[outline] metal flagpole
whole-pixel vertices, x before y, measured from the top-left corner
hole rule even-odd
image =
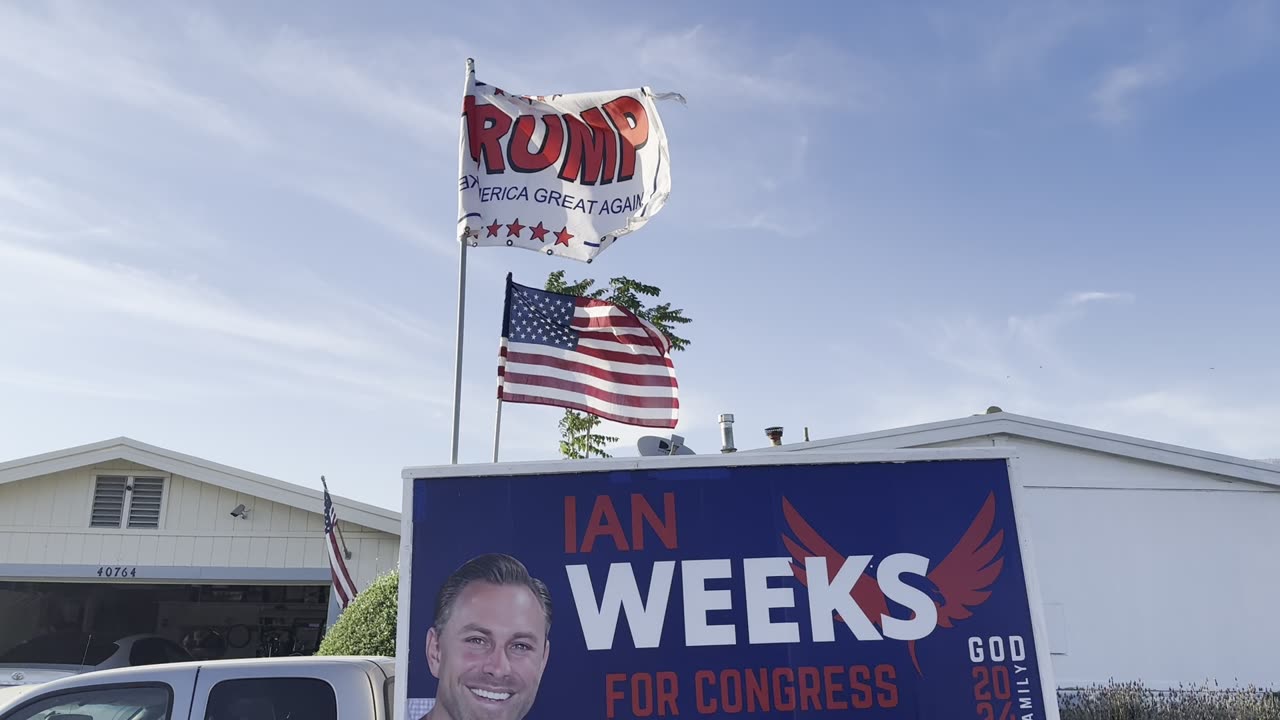
[[[502,409],[503,405],[501,397],[497,398],[497,407],[495,421],[495,428],[493,450],[493,462],[497,464],[499,457],[500,434]]]
[[[454,379],[453,416],[451,454],[451,464],[456,464],[458,460],[460,425],[460,409],[462,382],[463,350],[467,245],[469,234],[465,225],[460,237],[456,343]],[[464,152],[461,144],[466,132],[466,117],[460,117],[458,176],[460,182],[463,175]],[[469,57],[466,61],[463,98],[465,99],[474,69],[474,60]],[[459,212],[461,214],[463,203],[459,197]]]
[[[463,346],[465,303],[466,259],[467,248],[465,236],[460,244],[458,292],[458,305],[456,339],[456,352],[454,378],[455,383],[453,405],[451,457],[451,464],[456,464],[458,460],[461,383],[463,359]]]
[[[512,301],[512,294],[513,274],[509,271],[506,277],[503,310],[503,315],[500,344],[497,402],[495,422],[493,453],[493,462],[498,463],[499,452],[502,408],[503,409],[502,394],[505,377],[503,370],[505,366],[505,353],[510,332],[510,312]]]

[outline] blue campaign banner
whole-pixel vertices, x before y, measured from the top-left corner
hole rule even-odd
[[[648,466],[582,462],[583,470],[490,475],[474,473],[408,478],[411,545],[401,609],[402,696],[409,720],[521,720],[680,718],[708,716],[918,718],[1057,718],[1057,710],[1023,553],[1007,459],[1001,457],[894,462],[801,460],[710,464],[704,458]]]

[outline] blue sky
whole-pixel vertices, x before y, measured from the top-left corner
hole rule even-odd
[[[407,3],[129,3],[4,3],[0,12],[0,459],[14,458],[121,435],[313,487],[325,473],[335,493],[398,509],[402,467],[449,462],[456,288],[457,122],[465,57],[475,57],[478,79],[529,95],[649,86],[688,98],[659,104],[670,142],[673,192],[663,212],[588,265],[500,247],[469,253],[461,461],[487,462],[492,444],[496,356],[504,275],[538,285],[552,269],[599,282],[624,274],[656,285],[691,317],[689,349],[674,356],[682,394],[680,432],[697,452],[718,450],[717,414],[735,413],[738,447],[763,446],[765,426],[785,425],[785,441],[823,438],[969,415],[989,407],[1253,458],[1280,456],[1280,345],[1277,341],[1280,142],[1280,5],[1273,3],[662,3],[640,6],[587,3]],[[555,458],[557,409],[508,405],[503,414],[503,460]],[[625,456],[645,430],[607,423]]]

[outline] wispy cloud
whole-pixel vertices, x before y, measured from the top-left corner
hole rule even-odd
[[[0,240],[0,328],[9,338],[28,338],[19,347],[42,346],[56,358],[36,371],[23,368],[22,358],[28,352],[12,353],[0,365],[11,363],[5,382],[31,392],[56,388],[58,393],[94,399],[132,399],[166,403],[238,396],[296,397],[311,403],[318,395],[348,406],[367,406],[390,402],[432,406],[443,403],[431,374],[422,371],[422,357],[430,356],[440,342],[430,328],[391,305],[349,296],[315,283],[280,281],[289,293],[304,292],[294,313],[283,309],[284,302],[268,293],[243,302],[189,277],[172,277],[115,262],[92,262]],[[73,361],[75,349],[98,344],[118,344],[126,337],[130,363],[119,353],[110,353],[87,372]],[[43,298],[39,317],[20,315],[15,309],[37,294]]]
[[[817,225],[805,215],[795,218],[779,219],[775,213],[759,212],[740,220],[727,222],[723,227],[736,230],[759,230],[785,238],[792,239],[804,237],[813,233]]]
[[[300,322],[297,318],[277,319],[257,308],[246,306],[209,287],[201,288],[188,281],[164,278],[152,272],[116,263],[93,263],[65,255],[0,240],[0,261],[8,278],[0,292],[0,300],[8,299],[15,309],[25,295],[53,287],[60,288],[58,293],[44,293],[47,308],[54,305],[79,313],[92,312],[124,315],[188,330],[250,340],[300,351],[322,352],[335,355],[360,356],[376,352],[376,347],[352,335],[339,332],[321,323]]]
[[[1056,53],[1067,51],[1073,38],[1099,24],[1107,15],[1107,6],[1089,2],[1033,1],[1000,6],[992,10],[985,10],[974,4],[962,6],[945,6],[925,12],[928,23],[940,40],[959,49],[959,62],[935,69],[951,82],[967,86],[975,84],[996,85],[1033,79],[1039,76]]]
[[[40,176],[10,174],[0,171],[0,209],[5,210],[6,220],[0,224],[0,237],[14,236],[52,243],[60,242],[66,244],[94,241],[136,247],[144,242],[140,237],[118,232],[120,219],[112,215],[99,201]]]
[[[1203,16],[1172,11],[1166,4],[1156,4],[1136,12],[1130,17],[1132,44],[1139,49],[1126,61],[1106,67],[1097,79],[1090,96],[1093,118],[1102,125],[1117,128],[1135,125],[1148,105],[1162,95],[1187,94],[1196,92],[1224,75],[1238,71],[1275,52],[1280,34],[1280,19],[1274,3],[1245,0],[1241,2],[1224,2],[1217,12]]]
[[[153,400],[159,397],[152,386],[151,392],[137,387],[124,387],[119,383],[97,382],[81,377],[72,377],[63,373],[35,370],[0,360],[0,386],[8,386],[10,394],[20,392],[43,396],[82,397],[116,401],[130,401]]]
[[[997,21],[985,25],[985,41],[980,52],[981,64],[989,77],[1003,79],[1036,75],[1053,54],[1066,48],[1072,38],[1101,19],[1102,12],[1086,3],[1017,3],[1006,10]]]
[[[798,43],[793,47],[762,54],[757,43],[748,37],[715,32],[700,24],[685,31],[636,33],[640,64],[651,76],[664,79],[686,95],[693,107],[703,98],[724,102],[737,102],[791,107],[801,106],[858,109],[870,107],[882,100],[885,89],[883,71],[872,63],[818,42]]]
[[[1147,61],[1114,67],[1106,72],[1093,93],[1094,117],[1101,123],[1111,126],[1121,126],[1130,123],[1134,119],[1141,96],[1173,81],[1173,70],[1168,64],[1157,61]]]
[[[40,79],[41,84],[27,84],[28,88],[41,87],[43,93],[62,93],[65,98],[78,102],[87,97],[101,98],[173,120],[185,128],[227,140],[241,147],[257,150],[270,144],[269,133],[219,101],[189,89],[160,68],[165,64],[147,53],[157,47],[106,14],[90,14],[83,5],[55,5],[49,15],[36,15],[11,4],[0,5],[0,66],[8,73],[20,73]],[[27,102],[39,102],[39,98],[28,97]]]
[[[878,424],[924,422],[979,411],[992,402],[1010,411],[1251,458],[1275,456],[1280,450],[1273,428],[1280,424],[1280,403],[1239,392],[1239,376],[1207,377],[1200,384],[1186,381],[1164,387],[1160,374],[1147,370],[1135,375],[1116,368],[1102,372],[1096,357],[1097,340],[1091,341],[1088,320],[1098,304],[1134,302],[1135,292],[1082,291],[1068,294],[1046,311],[1009,316],[1003,324],[975,312],[898,325],[905,334],[939,369],[916,367],[910,372],[893,369],[877,370],[866,391],[893,399],[871,404]],[[1260,377],[1253,382],[1259,387],[1276,385],[1278,378]],[[916,376],[922,372],[938,379],[923,381]]]
[[[1132,302],[1135,298],[1134,293],[1124,292],[1111,292],[1090,291],[1086,292],[1077,292],[1070,295],[1066,298],[1065,303],[1070,306],[1078,306],[1088,303],[1113,301]]]
[[[1181,388],[1154,390],[1126,396],[1116,400],[1103,403],[1094,411],[1098,419],[1109,426],[1130,428],[1127,434],[1144,434],[1153,439],[1255,459],[1280,454],[1280,441],[1273,430],[1280,425],[1280,402],[1251,401],[1239,402],[1227,397],[1212,397],[1199,390]]]
[[[1058,383],[1079,388],[1097,382],[1079,369],[1079,364],[1060,339],[1069,326],[1082,322],[1087,317],[1085,307],[1094,303],[1133,300],[1132,292],[1094,292],[1069,293],[1055,306],[1043,311],[1009,315],[1001,322],[973,313],[949,313],[923,320],[896,320],[895,325],[904,336],[934,360],[974,381],[993,384],[1006,392],[1022,393],[1029,399],[1048,384]]]
[[[191,263],[202,253],[226,246],[225,241],[216,233],[187,215],[179,204],[158,201],[149,188],[128,183],[127,177],[87,165],[62,167],[50,162],[51,167],[58,167],[58,176],[0,171],[0,209],[5,215],[0,223],[0,240],[32,242],[47,248],[57,247],[71,254],[90,255],[102,252],[125,254],[141,263],[158,262],[165,258],[179,256]]]
[[[284,28],[261,40],[235,35],[214,16],[196,12],[187,15],[184,30],[203,56],[219,67],[244,76],[281,96],[307,100],[330,120],[334,111],[390,129],[430,147],[449,149],[448,136],[457,132],[457,109],[461,88],[460,82],[447,97],[430,86],[431,73],[423,74],[420,69],[431,64],[427,53],[399,42],[371,39],[365,47],[343,49],[295,27]]]
[[[451,257],[456,254],[456,244],[439,232],[431,229],[425,218],[394,200],[393,191],[379,187],[376,183],[358,184],[348,179],[309,176],[305,177],[290,177],[285,182],[297,190],[325,201],[417,246],[442,256]]]

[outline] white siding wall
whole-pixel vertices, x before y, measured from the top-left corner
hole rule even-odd
[[[1276,612],[1280,599],[1280,490],[1197,472],[1021,438],[999,442],[1018,448],[1021,477],[1028,489],[1026,521],[1034,547],[1058,683],[1062,686],[1137,679],[1155,687],[1216,681],[1222,685],[1275,685],[1280,632]],[[991,446],[990,437],[945,445]]]
[[[104,466],[77,469],[0,485],[0,564],[175,566],[212,567],[328,568],[322,515],[279,504],[179,476],[173,476],[119,460]],[[119,530],[88,527],[95,474],[163,474],[166,478],[161,527],[157,530]],[[343,536],[354,557],[349,562],[361,589],[381,573],[396,567],[399,537],[342,521]],[[249,519],[234,518],[228,513],[240,503],[250,509]]]

